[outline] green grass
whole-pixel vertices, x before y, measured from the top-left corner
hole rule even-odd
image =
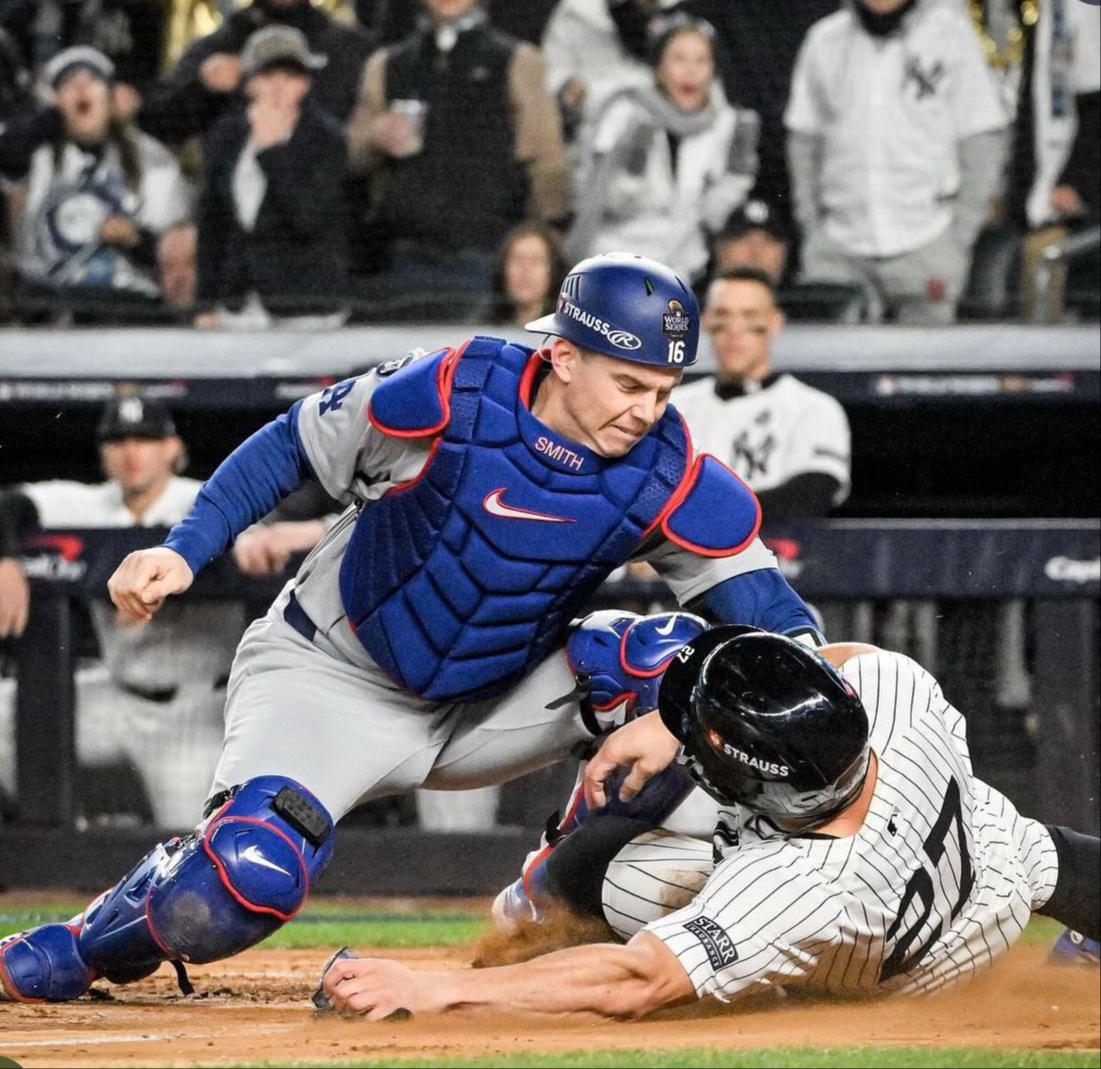
[[[434,909],[431,913],[400,912],[382,908],[372,910],[362,904],[332,903],[320,898],[310,902],[299,917],[272,935],[262,946],[281,949],[335,949],[341,945],[388,948],[450,947],[474,942],[487,927],[489,917],[458,904],[454,910]],[[81,910],[83,902],[46,902],[33,908],[5,908],[0,903],[0,937],[47,922],[68,920]],[[1043,945],[1052,942],[1061,930],[1057,922],[1037,917],[1027,927],[1022,937],[1022,943]]]
[[[798,1069],[848,1067],[895,1069],[899,1067],[920,1067],[926,1069],[986,1069],[990,1067],[1025,1067],[1039,1069],[1098,1067],[1098,1053],[959,1048],[881,1047],[835,1048],[794,1047],[757,1050],[690,1049],[672,1050],[612,1050],[578,1051],[554,1055],[524,1054],[456,1060],[452,1059],[381,1060],[314,1063],[289,1063],[290,1067],[323,1066],[327,1069],[445,1069],[496,1069],[503,1066],[518,1069],[664,1069],[724,1069],[737,1066],[746,1069]]]
[[[361,904],[328,903],[323,898],[311,902],[295,920],[272,935],[262,946],[281,949],[334,949],[342,945],[388,948],[413,948],[460,945],[474,941],[486,928],[488,916],[460,908],[420,913],[366,908]],[[83,904],[78,902],[49,902],[30,908],[0,908],[0,937],[47,922],[67,920],[79,912]]]

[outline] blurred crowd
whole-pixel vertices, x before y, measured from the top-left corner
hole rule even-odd
[[[1099,206],[1099,12],[1081,0],[805,0],[779,8],[768,0],[226,0],[0,0],[0,175],[4,199],[2,316],[29,324],[184,322],[200,328],[309,327],[355,322],[446,320],[509,326],[539,315],[553,298],[565,263],[603,251],[632,250],[668,262],[700,286],[730,267],[762,269],[778,287],[788,319],[924,323],[1030,314],[1030,273],[1052,245],[1097,230]],[[1084,238],[1084,255],[1062,262],[1061,301],[1073,316],[1093,318],[1098,310],[1097,246]]]

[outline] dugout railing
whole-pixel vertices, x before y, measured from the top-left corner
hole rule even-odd
[[[766,537],[791,582],[820,610],[830,637],[874,642],[909,653],[936,673],[947,695],[967,716],[975,769],[1033,816],[1098,831],[1099,621],[1101,525],[1095,520],[897,521],[835,520],[773,526]],[[31,616],[23,639],[8,648],[16,667],[17,813],[0,831],[0,886],[41,886],[80,881],[93,888],[109,884],[159,835],[148,827],[77,830],[77,772],[74,749],[75,608],[81,600],[104,596],[106,578],[127,551],[158,542],[164,531],[136,530],[51,532],[28,545],[25,564],[33,586]],[[490,892],[511,879],[542,825],[513,825],[450,835],[410,827],[341,829],[342,845],[323,883],[326,890],[385,894]],[[225,558],[203,574],[187,597],[243,599],[258,609],[277,592],[281,579],[262,582],[245,578]],[[602,587],[598,603],[646,610],[669,600],[664,586],[629,578]]]

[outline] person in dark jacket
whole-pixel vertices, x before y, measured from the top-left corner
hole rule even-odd
[[[277,318],[299,326],[335,325],[342,321],[340,310],[347,283],[346,216],[343,182],[346,148],[339,122],[308,96],[313,71],[322,69],[323,58],[311,52],[301,31],[285,26],[269,26],[250,36],[241,57],[249,108],[227,114],[212,129],[204,145],[204,192],[199,211],[199,305],[206,308],[195,320],[198,327],[258,327],[271,325]]]
[[[205,134],[231,106],[241,103],[244,84],[241,53],[247,39],[258,30],[268,26],[290,27],[302,32],[312,53],[324,57],[327,62],[315,74],[312,93],[314,101],[343,124],[354,107],[364,65],[373,48],[373,38],[361,28],[342,25],[307,0],[254,0],[251,4],[233,13],[217,31],[192,43],[169,76],[146,93],[137,119],[140,126],[161,140],[177,145],[195,135]]]
[[[436,313],[468,318],[489,291],[496,249],[510,229],[521,222],[559,223],[568,210],[568,175],[558,109],[545,86],[544,69],[538,50],[496,30],[479,0],[423,0],[430,19],[400,44],[376,53],[366,67],[358,107],[347,127],[352,168],[371,175],[375,194],[373,218],[375,240],[389,253],[387,273],[371,282],[375,301],[408,302],[412,294],[434,294]]]

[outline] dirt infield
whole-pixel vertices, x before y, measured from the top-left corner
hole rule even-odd
[[[199,995],[180,997],[168,967],[147,981],[112,991],[112,997],[55,1006],[0,1006],[0,1053],[29,1066],[161,1066],[235,1062],[420,1057],[462,1058],[485,1054],[606,1048],[767,1047],[788,1044],[847,1046],[864,1044],[953,1045],[1045,1049],[1097,1049],[1101,1043],[1101,980],[1097,971],[1045,966],[1043,948],[1021,946],[973,986],[931,999],[875,1004],[777,1004],[733,1011],[719,1006],[701,1006],[642,1022],[610,1023],[584,1018],[554,1021],[499,1015],[415,1019],[401,1023],[375,1024],[315,1014],[306,1002],[325,956],[317,951],[250,951],[232,960],[191,970]],[[469,963],[470,949],[442,951],[380,952],[420,967],[458,967]]]

